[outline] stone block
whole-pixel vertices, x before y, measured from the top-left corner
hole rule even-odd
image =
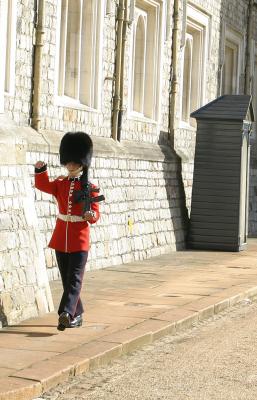
[[[1,234],[0,248],[0,252],[7,250],[11,250],[15,248],[16,246],[16,237],[15,232],[2,231]]]
[[[0,314],[4,314],[6,317],[12,311],[13,307],[13,301],[10,293],[6,292],[2,292],[1,294],[0,292]]]
[[[4,181],[2,180],[0,180],[0,196],[5,196],[6,195],[6,191]]]

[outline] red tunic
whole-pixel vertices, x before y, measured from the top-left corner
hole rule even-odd
[[[89,251],[89,223],[92,224],[98,220],[100,215],[98,203],[91,203],[91,208],[95,213],[95,218],[91,218],[89,221],[73,222],[67,222],[57,218],[56,225],[51,239],[49,243],[49,247],[62,252],[66,252]],[[50,182],[47,171],[43,172],[35,173],[35,187],[40,190],[54,196],[57,200],[59,211],[60,214],[69,215],[81,216],[83,207],[82,203],[75,203],[73,197],[74,190],[81,190],[81,183],[79,180],[71,181],[67,178],[54,180]],[[92,197],[98,196],[98,192],[92,192]],[[97,186],[92,185],[94,189]]]

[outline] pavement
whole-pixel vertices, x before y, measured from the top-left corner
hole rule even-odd
[[[70,329],[60,332],[56,330],[57,318],[56,312],[24,321],[20,324],[7,327],[0,330],[0,400],[29,400],[34,399],[57,384],[66,381],[68,377],[80,374],[98,367],[123,354],[131,352],[165,335],[174,334],[216,314],[244,300],[257,297],[257,239],[248,239],[248,249],[241,252],[187,251],[174,252],[146,260],[86,273],[82,295],[83,302],[86,306],[85,319],[82,328]],[[56,309],[62,292],[61,281],[56,281],[51,283],[54,301]]]

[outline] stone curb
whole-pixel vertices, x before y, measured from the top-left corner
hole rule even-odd
[[[23,370],[16,374],[5,379],[5,387],[1,386],[0,391],[0,400],[30,400],[34,399],[60,383],[65,381],[70,377],[75,376],[94,369],[106,364],[119,356],[130,353],[169,334],[173,335],[187,329],[192,327],[197,323],[213,317],[221,312],[234,306],[247,299],[252,299],[257,296],[257,286],[252,288],[245,290],[240,293],[203,308],[196,311],[179,308],[171,311],[176,313],[179,309],[187,314],[184,318],[169,317],[161,314],[132,327],[80,346],[76,349],[56,357],[52,360],[46,360],[31,366],[31,377],[22,376]],[[32,374],[42,370],[46,366],[46,377],[37,380]],[[63,367],[60,371],[60,362],[63,358]]]

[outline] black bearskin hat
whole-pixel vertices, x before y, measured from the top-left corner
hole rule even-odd
[[[61,165],[65,165],[70,162],[74,162],[79,164],[85,167],[89,168],[91,162],[93,151],[93,143],[89,135],[83,132],[67,132],[63,137],[61,141],[59,150],[60,154],[60,161]]]

